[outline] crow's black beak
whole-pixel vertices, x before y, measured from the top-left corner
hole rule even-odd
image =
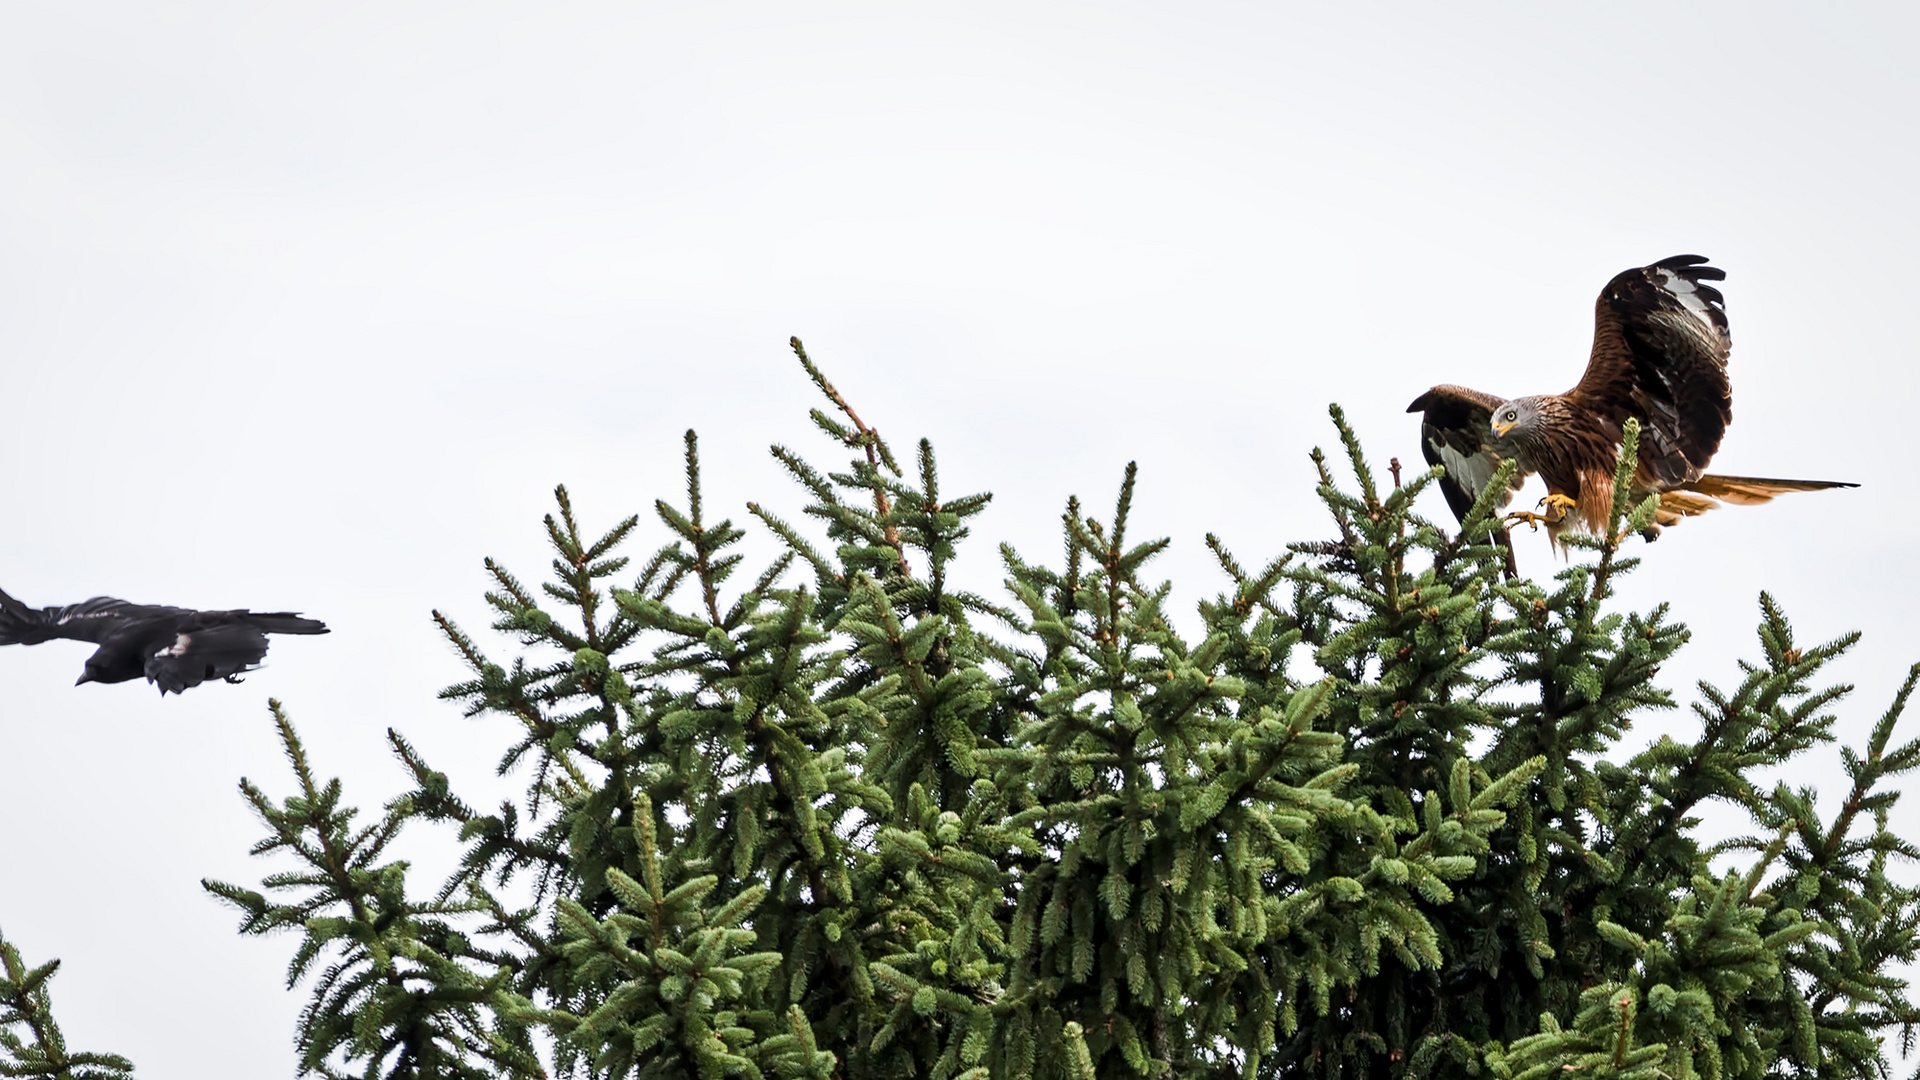
[[[76,681],[75,686],[84,684],[94,680],[90,673],[84,672]]]

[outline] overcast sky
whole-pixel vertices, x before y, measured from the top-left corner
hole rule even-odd
[[[1127,460],[1141,463],[1135,535],[1166,534],[1181,609],[1222,587],[1200,540],[1211,529],[1250,562],[1329,531],[1311,493],[1310,447],[1334,444],[1325,406],[1343,403],[1378,460],[1420,458],[1408,401],[1436,381],[1508,395],[1566,390],[1584,365],[1596,291],[1615,271],[1687,251],[1725,268],[1736,400],[1718,472],[1859,481],[1863,488],[1722,511],[1666,533],[1621,604],[1671,603],[1696,640],[1661,676],[1688,700],[1695,678],[1731,683],[1754,645],[1757,591],[1774,590],[1810,644],[1858,627],[1867,640],[1834,674],[1858,684],[1841,729],[1859,741],[1920,649],[1911,632],[1915,365],[1907,323],[1916,291],[1914,14],[1893,5],[1048,4],[882,5],[16,3],[0,11],[0,586],[35,606],[109,594],[146,602],[301,610],[329,621],[331,637],[281,640],[249,681],[162,700],[144,683],[74,688],[86,646],[0,649],[0,926],[33,960],[64,959],[53,991],[73,1046],[127,1053],[149,1079],[292,1075],[291,1024],[305,996],[279,990],[292,939],[242,940],[197,880],[259,881],[239,776],[289,790],[263,702],[283,698],[326,774],[371,809],[404,786],[380,734],[395,725],[485,803],[502,727],[465,721],[434,693],[463,674],[427,617],[434,607],[482,630],[485,555],[539,579],[548,559],[538,524],[558,481],[602,527],[677,492],[681,431],[702,431],[712,508],[800,505],[765,447],[783,441],[838,465],[804,420],[815,399],[784,344],[797,334],[861,412],[903,449],[930,435],[947,490],[996,493],[966,559],[976,586],[995,586],[999,541],[1051,558],[1061,504],[1076,492],[1104,513]],[[1553,570],[1544,535],[1520,535],[1523,570]]]

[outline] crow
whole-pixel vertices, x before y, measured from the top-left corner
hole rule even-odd
[[[330,632],[322,622],[286,612],[256,613],[247,610],[199,611],[179,607],[143,605],[101,596],[74,605],[34,609],[0,590],[0,644],[36,644],[59,637],[98,644],[75,685],[91,682],[119,683],[143,676],[159,687],[162,697],[217,679],[238,684],[240,674],[254,670],[268,649],[268,633],[318,635]]]

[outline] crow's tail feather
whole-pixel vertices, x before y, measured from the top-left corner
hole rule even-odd
[[[248,622],[262,632],[280,634],[316,635],[331,632],[322,621],[302,617],[293,612],[276,612],[272,613],[249,613]]]

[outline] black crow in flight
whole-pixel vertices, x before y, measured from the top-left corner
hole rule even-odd
[[[246,610],[202,611],[166,606],[141,605],[101,596],[74,605],[33,609],[0,590],[0,644],[35,644],[59,637],[98,644],[76,685],[89,682],[119,683],[143,676],[158,686],[163,697],[217,678],[238,683],[240,674],[254,669],[268,649],[268,634],[327,634],[324,623],[289,613],[256,613]]]

